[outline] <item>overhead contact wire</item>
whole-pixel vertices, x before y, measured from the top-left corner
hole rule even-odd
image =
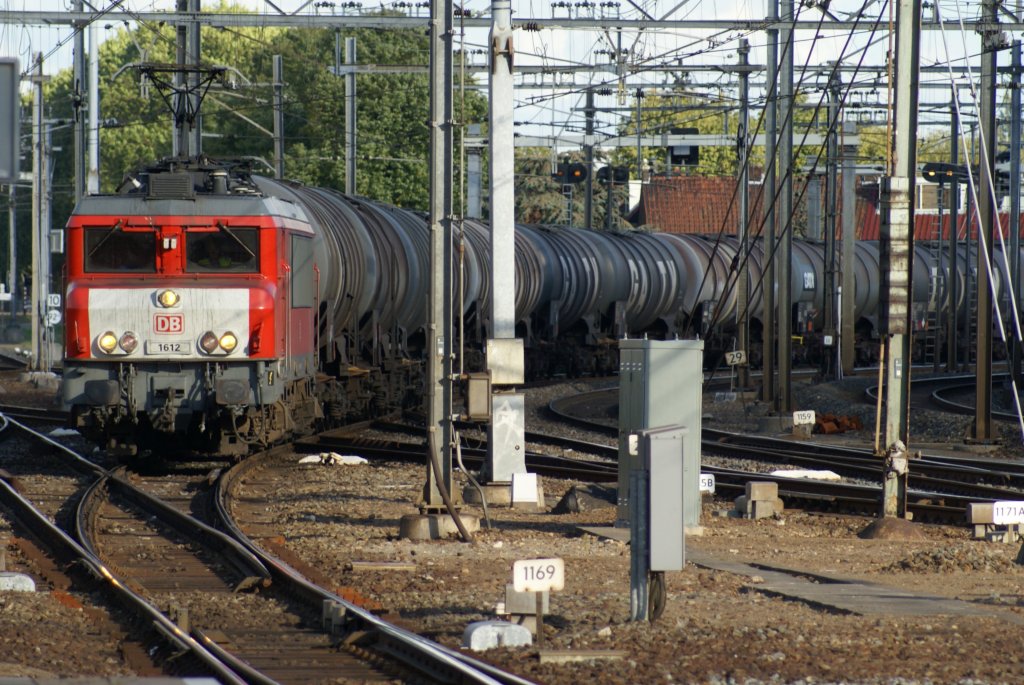
[[[841,101],[845,103],[848,99],[854,85],[855,78],[862,68],[866,55],[866,51],[861,50],[859,59],[852,78],[847,82]],[[856,27],[849,32],[841,54],[830,74],[830,80],[838,71],[839,64],[842,60],[853,37],[857,32]],[[749,250],[742,261],[736,263],[736,268],[731,269],[727,281],[727,288],[730,282],[734,283],[740,269],[745,268],[750,258]],[[838,123],[838,118],[832,122],[827,130],[826,139],[819,147],[812,170],[816,169],[817,161],[821,157],[821,153],[827,145],[827,136],[831,135]],[[728,222],[728,218],[736,199],[736,193],[739,189],[737,185],[730,201],[730,205],[722,227],[719,232],[719,239],[715,245],[716,251]],[[869,42],[877,31],[881,23],[887,3],[883,3],[881,13],[871,26]],[[751,237],[756,238],[761,236],[767,219],[768,212],[762,211],[762,215],[759,225]],[[774,207],[781,193],[782,186],[780,182],[777,188],[773,189],[774,193],[768,208]],[[721,305],[720,301],[712,316],[711,327],[716,324],[721,313]],[[772,251],[764,253],[765,261],[773,259],[779,247],[778,241]],[[762,287],[762,279],[755,284],[751,292],[751,296],[756,295]],[[803,150],[809,131],[809,126],[805,131],[798,150]],[[794,205],[798,205],[806,191],[806,185],[797,195]],[[792,216],[780,233],[784,235],[786,231],[792,229]],[[763,113],[755,129],[755,137],[763,121]],[[803,75],[798,86],[802,84],[806,76],[807,63],[805,63]],[[746,163],[749,163],[749,156],[752,152],[752,146],[748,146]],[[816,111],[821,109],[824,96],[819,99]],[[774,158],[766,161],[766,165],[778,161]],[[790,117],[796,109],[791,107],[789,111]],[[762,191],[762,208],[764,208],[764,191]],[[702,280],[701,290],[705,284]],[[791,174],[792,169],[786,171]],[[769,97],[769,101],[773,98]]]

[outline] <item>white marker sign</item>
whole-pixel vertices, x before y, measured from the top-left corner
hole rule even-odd
[[[815,421],[815,414],[814,410],[803,410],[793,412],[793,424],[796,425],[813,424]]]
[[[544,559],[531,559],[515,561],[513,565],[513,583],[515,592],[530,592],[561,591],[564,587],[564,577],[565,573],[564,560],[557,558],[546,558]]]
[[[699,491],[702,492],[715,493],[715,478],[714,474],[702,473],[699,476]]]
[[[744,350],[737,350],[733,351],[727,351],[725,354],[725,358],[726,364],[730,366],[741,365],[746,364],[746,354]]]
[[[1024,523],[1024,501],[995,501],[993,504],[993,523],[998,525],[1019,524]]]

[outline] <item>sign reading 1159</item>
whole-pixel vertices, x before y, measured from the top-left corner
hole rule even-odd
[[[544,559],[529,559],[515,561],[513,565],[513,584],[515,592],[530,592],[559,591],[563,589],[565,572],[564,560],[559,558],[548,558]]]

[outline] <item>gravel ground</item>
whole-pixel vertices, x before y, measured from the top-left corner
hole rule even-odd
[[[582,533],[579,526],[610,525],[615,509],[602,507],[577,514],[554,514],[550,508],[576,483],[543,478],[549,511],[534,514],[506,509],[492,510],[494,529],[481,528],[473,545],[450,540],[420,544],[397,538],[399,519],[419,497],[425,475],[423,466],[375,463],[360,467],[302,467],[267,507],[266,513],[279,523],[289,546],[340,583],[355,586],[385,606],[403,624],[451,646],[460,646],[464,628],[472,621],[494,618],[516,559],[556,556],[566,561],[566,588],[553,596],[545,627],[546,649],[568,651],[585,660],[561,664],[543,663],[532,648],[489,650],[480,656],[544,683],[866,683],[1024,683],[1024,663],[1013,647],[1024,634],[1024,570],[1014,562],[1018,546],[974,542],[965,528],[920,526],[917,540],[865,540],[858,537],[868,520],[789,511],[777,518],[754,521],[710,515],[732,503],[706,500],[702,536],[688,538],[688,546],[722,559],[860,579],[935,596],[959,598],[991,616],[857,616],[781,599],[759,591],[760,578],[713,571],[690,564],[681,572],[668,574],[668,606],[656,624],[629,622],[629,549],[627,544]],[[865,380],[855,378],[841,385],[803,385],[798,392],[804,407],[857,416],[872,427],[874,408],[861,402]],[[551,398],[594,387],[579,381],[528,392],[528,426],[537,430],[569,432],[595,441],[608,439],[550,423],[540,410]],[[756,402],[716,402],[712,396],[705,407],[706,425],[735,430],[749,428],[766,410]],[[912,428],[922,441],[939,442],[954,436],[958,448],[968,420],[930,411],[914,411]],[[405,562],[404,570],[358,570],[361,561]],[[867,430],[828,439],[866,445],[873,441]],[[1017,456],[1012,448],[998,448],[998,455]]]
[[[114,617],[98,606],[89,593],[77,588],[67,591],[53,587],[13,541],[15,535],[7,510],[0,508],[0,570],[28,575],[35,581],[36,593],[0,592],[0,677],[51,678],[81,676],[112,677],[132,675],[134,671],[127,665],[122,652],[124,636]],[[0,447],[0,468],[18,477],[31,476],[35,482],[49,483],[45,487],[56,494],[40,507],[52,518],[57,515],[57,509],[80,484],[77,479],[38,458],[38,446],[20,438],[6,436]],[[18,373],[0,372],[0,403],[24,406],[51,407],[54,399],[53,390],[41,389],[34,383],[20,381]],[[84,442],[78,438],[76,448],[86,448]]]
[[[760,577],[713,571],[689,563],[683,571],[667,574],[668,600],[664,615],[655,623],[629,622],[629,547],[624,543],[581,533],[580,525],[609,525],[615,517],[613,508],[593,508],[577,514],[554,514],[550,509],[575,483],[543,477],[549,508],[539,513],[492,508],[493,528],[481,528],[473,545],[456,541],[414,542],[397,538],[399,518],[414,511],[426,473],[423,465],[379,462],[354,467],[303,465],[265,503],[263,512],[293,550],[340,585],[349,585],[382,604],[397,622],[456,648],[468,623],[493,618],[516,559],[557,556],[566,561],[566,588],[550,597],[550,613],[545,619],[546,650],[566,650],[585,660],[568,663],[542,663],[534,648],[499,648],[478,655],[542,683],[694,683],[755,685],[759,683],[972,684],[1024,682],[1024,659],[1016,650],[1024,634],[1024,568],[1015,563],[1018,546],[973,541],[965,527],[921,526],[916,540],[867,540],[857,537],[867,520],[789,511],[778,517],[753,521],[711,515],[731,504],[710,499],[704,503],[703,535],[688,538],[687,547],[722,559],[861,579],[901,589],[960,599],[987,612],[985,616],[859,616],[767,595]],[[31,667],[62,676],[115,674],[124,667],[99,661],[74,663],[49,636],[76,629],[73,620],[52,628],[62,610],[41,593],[29,596],[0,593],[0,662],[17,663],[25,675]],[[856,378],[842,383],[801,386],[801,408],[857,415],[873,428],[874,407],[862,403],[860,392],[870,381]],[[970,419],[916,409],[912,417],[912,444],[953,440],[958,448]],[[737,430],[751,427],[766,410],[758,402],[716,402],[712,396],[705,407],[706,426]],[[593,387],[587,383],[567,383],[527,393],[528,428],[561,431],[538,412],[553,397]],[[1020,459],[1019,438],[1011,433],[1007,444],[992,451],[997,456]],[[827,439],[869,445],[873,438],[867,429]],[[405,566],[363,571],[362,561],[405,561]]]

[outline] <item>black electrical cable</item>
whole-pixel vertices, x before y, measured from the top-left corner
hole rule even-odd
[[[453,504],[448,490],[445,484],[437,454],[437,448],[436,427],[431,425],[428,429],[428,456],[434,475],[436,487],[448,512],[455,524],[464,542],[471,543],[476,542],[466,528]]]

